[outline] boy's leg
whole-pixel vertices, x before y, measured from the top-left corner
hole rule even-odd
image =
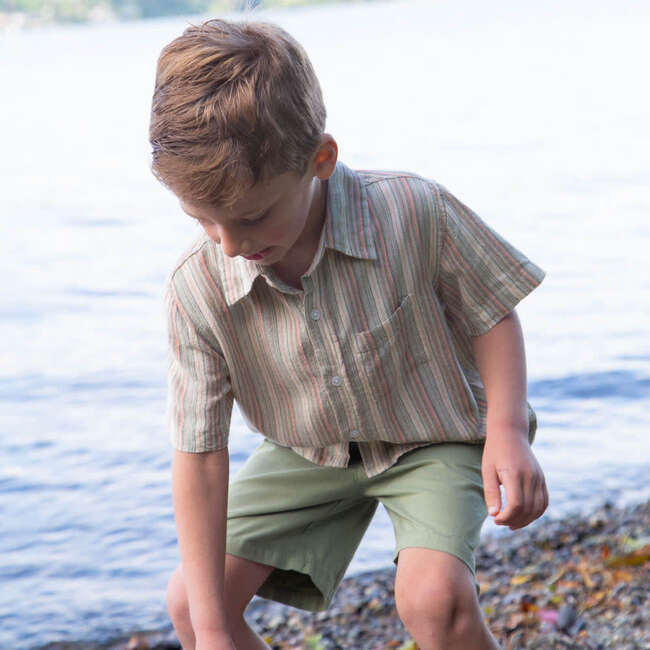
[[[421,650],[497,650],[499,646],[485,624],[479,605],[473,575],[465,563],[456,557],[445,552],[424,548],[405,548],[399,552],[395,588],[396,607],[403,623]]]
[[[269,647],[249,628],[243,617],[243,612],[255,593],[271,572],[273,567],[260,564],[226,554],[225,563],[225,602],[230,634],[236,647],[243,650],[257,650]],[[187,596],[181,565],[179,565],[169,580],[167,592],[167,608],[183,650],[193,650],[195,642],[189,611]]]
[[[449,650],[456,648],[490,650],[498,647],[484,625],[477,599],[474,566],[475,549],[479,542],[481,527],[487,515],[483,492],[481,471],[482,445],[455,443],[440,443],[417,449],[406,454],[390,469],[376,477],[368,491],[384,504],[395,528],[397,573],[395,589],[397,609],[406,627],[423,650],[442,648]]]
[[[243,650],[255,650],[268,649],[269,647],[248,625],[243,616],[245,610],[252,598],[273,570],[273,567],[261,564],[228,554],[226,554],[225,575],[225,584],[226,602],[228,621],[231,637],[236,648]]]

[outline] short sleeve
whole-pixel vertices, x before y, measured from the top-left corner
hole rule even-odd
[[[227,446],[233,399],[228,369],[221,352],[205,339],[191,321],[180,300],[172,282],[165,293],[165,307],[167,311],[168,331],[168,385],[167,418],[170,440],[173,446],[178,450],[197,453],[217,450]]]
[[[489,227],[471,210],[457,199],[440,185],[441,211],[442,224],[437,277],[437,288],[443,302],[451,317],[463,322],[471,336],[477,336],[485,333],[512,311],[521,300],[540,284],[545,274],[541,269]]]

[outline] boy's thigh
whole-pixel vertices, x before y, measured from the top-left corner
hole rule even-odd
[[[479,542],[481,526],[488,515],[484,500],[481,470],[483,445],[455,443],[440,443],[417,449],[404,455],[395,465],[380,476],[381,480],[374,484],[371,493],[383,503],[392,521],[395,533],[394,561],[398,561],[400,551],[407,548],[423,548],[446,552],[463,561],[474,575],[475,571],[475,550]]]
[[[272,567],[226,553],[224,570],[225,591],[228,595],[226,604],[229,611],[241,614],[260,587],[265,581],[273,569]]]
[[[229,494],[226,550],[229,554],[275,568],[257,591],[260,596],[305,609],[319,610],[327,607],[376,509],[377,501],[361,494],[359,479],[363,476],[363,466],[359,463],[347,468],[321,467],[308,461],[289,449],[265,441],[253,453],[230,486]]]

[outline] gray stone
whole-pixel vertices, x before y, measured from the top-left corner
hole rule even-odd
[[[558,613],[557,626],[560,630],[566,630],[573,624],[577,617],[577,614],[574,608],[570,605],[563,605],[560,609]]]

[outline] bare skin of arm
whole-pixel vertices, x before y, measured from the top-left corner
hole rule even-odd
[[[543,473],[528,442],[528,421],[526,405],[526,367],[523,335],[517,314],[513,311],[485,334],[473,338],[472,343],[478,369],[485,388],[488,407],[486,428],[487,433],[482,462],[482,471],[485,499],[489,514],[493,516],[496,524],[508,526],[512,530],[524,527],[542,515],[548,504],[548,494]],[[506,506],[502,508],[499,485],[503,485],[506,493]]]
[[[229,457],[227,448],[213,452],[197,453],[174,452],[172,471],[172,489],[177,531],[184,578],[188,596],[191,620],[196,640],[196,650],[235,650],[227,628],[224,601],[224,577],[226,514],[228,487]]]

